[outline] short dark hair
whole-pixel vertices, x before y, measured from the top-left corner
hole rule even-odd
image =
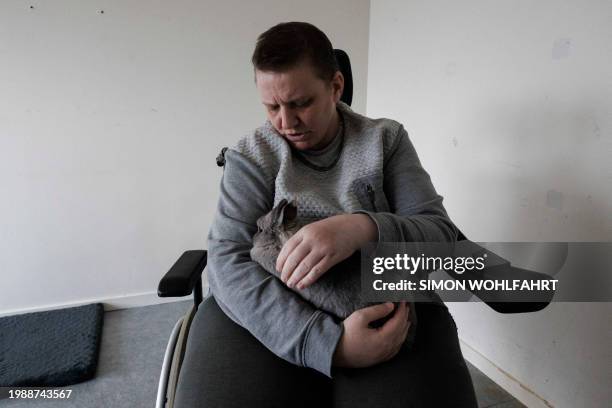
[[[259,35],[252,57],[252,62],[256,70],[264,71],[281,72],[294,67],[299,63],[306,60],[311,63],[319,77],[324,80],[331,80],[339,67],[335,57],[332,45],[327,36],[314,25],[304,22],[288,22],[278,24]]]

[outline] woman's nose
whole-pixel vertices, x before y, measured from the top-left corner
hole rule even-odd
[[[297,115],[295,113],[291,108],[281,107],[280,110],[281,125],[281,129],[292,129],[297,125],[298,121]]]

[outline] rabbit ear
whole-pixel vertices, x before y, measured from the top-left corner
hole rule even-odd
[[[296,219],[297,215],[297,208],[293,202],[289,202],[282,208],[280,217],[282,225],[292,221]]]
[[[266,229],[268,221],[268,217],[264,216],[261,216],[256,222],[257,227],[262,230]]]
[[[272,210],[270,213],[270,222],[272,227],[277,227],[281,225],[282,225],[283,220],[283,216],[284,210],[288,203],[287,199],[282,199]]]

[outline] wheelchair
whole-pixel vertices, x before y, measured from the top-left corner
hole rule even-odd
[[[202,282],[202,275],[207,263],[207,250],[189,250],[184,252],[166,274],[161,279],[158,286],[158,297],[181,297],[193,295],[193,302],[186,314],[177,321],[173,328],[168,341],[163,360],[158,387],[156,402],[156,408],[173,408],[176,394],[179,377],[192,321],[203,299]],[[550,298],[545,301],[525,302],[484,302],[499,313],[521,313],[537,311],[543,309],[550,303]],[[340,100],[351,106],[353,91],[353,83],[351,67],[349,57],[343,50],[335,49],[334,51],[341,71],[345,79],[345,88]],[[522,270],[522,279],[530,278],[541,279],[543,274],[530,271]],[[222,167],[224,163],[223,155],[226,149],[225,147],[217,159],[217,164]],[[467,241],[467,239],[460,231],[458,241]]]

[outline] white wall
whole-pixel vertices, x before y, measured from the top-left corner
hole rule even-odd
[[[403,121],[451,216],[472,240],[610,240],[612,236],[610,134],[612,103],[610,4],[606,2],[517,1],[441,2],[373,1],[370,11],[368,1],[136,1],[34,1],[4,0],[0,4],[0,314],[95,300],[155,301],[156,282],[183,249],[203,247],[215,204],[221,170],[213,163],[217,153],[264,119],[253,84],[249,60],[256,35],[278,21],[310,20],[329,34],[335,45],[350,52],[356,84],[354,109],[364,112],[367,78],[368,113]],[[451,306],[465,346],[533,391],[535,404],[569,407],[605,406],[610,399],[609,305],[556,304],[541,313],[524,316],[500,316],[476,304],[456,304]],[[371,36],[368,57],[368,24],[369,12]]]
[[[0,6],[0,314],[99,300],[119,305],[155,302],[157,282],[184,249],[203,248],[216,202],[221,171],[214,162],[218,151],[263,122],[265,116],[254,87],[250,58],[257,35],[280,21],[310,21],[329,34],[334,46],[346,49],[352,57],[356,89],[354,108],[364,113],[367,69],[369,2],[365,0],[321,1],[144,1],[35,1],[5,0]]]
[[[604,1],[429,1],[379,0],[371,2],[367,114],[374,117],[387,116],[403,122],[447,209],[454,221],[473,241],[612,241],[612,64],[612,3]],[[502,316],[476,303],[450,305],[466,350],[466,355],[531,406],[580,407],[607,407],[612,396],[610,304],[554,304],[542,312],[520,316]]]

